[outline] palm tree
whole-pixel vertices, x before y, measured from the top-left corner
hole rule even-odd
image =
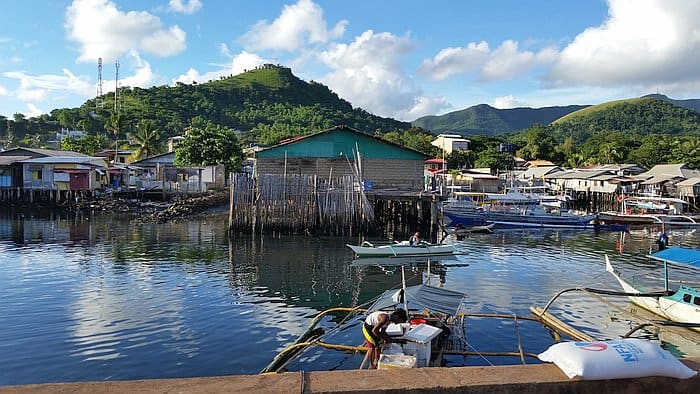
[[[139,124],[135,133],[131,135],[132,138],[138,147],[134,155],[139,159],[144,157],[147,158],[160,153],[164,152],[165,148],[164,139],[162,135],[156,127],[155,123],[150,120],[142,120]]]

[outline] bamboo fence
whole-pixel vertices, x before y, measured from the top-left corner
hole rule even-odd
[[[328,178],[322,179],[315,175],[261,175],[255,178],[242,174],[232,174],[230,178],[231,191],[229,219],[229,229],[234,232],[269,233],[275,232],[286,233],[306,233],[310,232],[339,235],[344,235],[358,233],[373,225],[375,219],[373,209],[356,178],[351,175],[333,178],[331,173]]]

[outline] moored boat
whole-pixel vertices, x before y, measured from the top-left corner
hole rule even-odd
[[[680,247],[671,247],[649,255],[651,258],[663,261],[666,281],[664,291],[649,292],[639,285],[625,279],[613,267],[608,256],[605,256],[606,270],[613,275],[627,293],[634,294],[629,296],[631,302],[655,314],[673,322],[684,324],[695,330],[700,332],[700,290],[689,286],[680,286],[673,292],[668,287],[668,263],[677,264],[696,268],[700,267],[700,250]]]
[[[360,246],[347,244],[346,246],[350,248],[358,257],[406,256],[440,255],[453,254],[458,251],[455,246],[451,244],[437,245],[425,242],[422,242],[416,245],[411,245],[408,241],[404,241],[391,244],[376,246],[369,242],[365,241]]]
[[[621,202],[620,211],[606,211],[598,213],[598,222],[605,224],[617,224],[636,225],[640,226],[647,225],[683,226],[687,227],[700,226],[700,214],[690,212],[689,205],[686,201],[675,198],[649,197],[621,197],[619,201]]]

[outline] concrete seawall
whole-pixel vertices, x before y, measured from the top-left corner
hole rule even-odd
[[[262,375],[243,375],[220,377],[72,383],[62,383],[0,387],[0,394],[15,393],[204,393],[405,393],[431,392],[452,393],[505,393],[516,392],[520,394],[574,393],[589,394],[614,393],[618,394],[633,393],[647,394],[656,393],[691,393],[696,394],[700,392],[700,376],[683,380],[673,378],[657,377],[595,381],[570,380],[553,364],[505,366],[369,370],[356,370],[321,372],[298,372]],[[700,357],[680,360],[693,370],[700,371]]]

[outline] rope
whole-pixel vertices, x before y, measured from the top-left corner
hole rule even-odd
[[[519,351],[522,364],[524,365],[526,364],[523,352],[521,341],[518,324],[518,319],[517,315],[513,314],[514,323],[514,327],[517,339],[518,349]]]

